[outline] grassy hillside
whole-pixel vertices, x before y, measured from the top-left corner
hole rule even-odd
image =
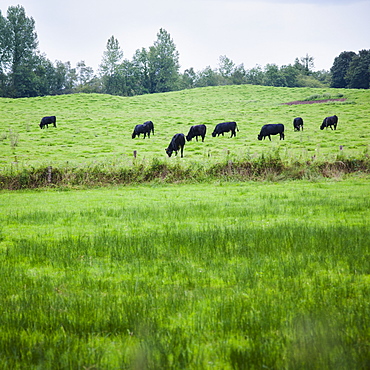
[[[54,165],[64,163],[83,165],[99,162],[113,162],[131,163],[135,150],[139,161],[147,161],[156,158],[174,163],[175,161],[208,163],[218,161],[228,155],[238,158],[252,158],[278,148],[283,157],[290,158],[334,160],[339,153],[350,156],[362,155],[370,142],[370,90],[311,89],[307,88],[280,88],[243,85],[203,88],[176,92],[130,97],[121,97],[95,94],[89,95],[84,94],[18,99],[0,99],[0,165],[4,168],[15,162],[24,166]],[[190,125],[206,124],[208,129],[205,143],[193,141],[186,144],[184,159],[172,158],[167,159],[164,151],[173,135],[179,132],[187,133]],[[272,141],[258,141],[257,136],[262,125],[268,123],[284,123],[287,137],[283,143],[276,135]],[[212,138],[211,134],[215,125],[224,121],[236,121],[240,130],[235,138],[230,139],[229,134],[224,137]],[[137,138],[133,140],[131,136],[134,126],[147,120],[154,121],[156,133],[149,139]],[[283,105],[282,103],[306,99],[316,95],[319,99],[341,96],[347,101],[294,105]],[[320,131],[319,127],[324,117],[335,114],[339,117],[338,129]],[[41,117],[56,114],[58,127],[41,130],[38,125]],[[292,120],[299,115],[305,120],[304,132],[293,132]]]

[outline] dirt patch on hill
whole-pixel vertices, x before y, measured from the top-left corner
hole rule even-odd
[[[281,104],[283,105],[292,105],[307,104],[324,103],[328,102],[341,101],[346,101],[346,98],[339,98],[337,99],[325,99],[321,100],[303,101],[296,101],[284,103]]]

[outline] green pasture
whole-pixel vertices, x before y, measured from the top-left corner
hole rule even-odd
[[[338,154],[346,156],[358,156],[367,151],[370,140],[370,90],[291,88],[280,88],[246,85],[203,88],[160,94],[126,97],[92,94],[80,94],[18,99],[0,99],[0,165],[5,168],[15,163],[24,166],[59,165],[67,163],[82,166],[87,164],[104,162],[130,164],[133,159],[133,152],[137,151],[137,160],[144,162],[157,158],[173,162],[182,160],[177,158],[166,159],[165,150],[174,134],[180,132],[187,134],[191,125],[207,124],[207,135],[205,143],[193,141],[186,144],[184,162],[197,161],[206,164],[219,161],[227,156],[238,158],[255,158],[266,152],[277,149],[284,158],[302,159],[335,160]],[[256,140],[260,129],[265,123],[284,123],[286,132],[286,141],[279,141],[277,136],[273,137],[272,142]],[[236,121],[240,130],[235,138],[230,139],[230,134],[216,138],[210,137],[215,125],[225,121]],[[149,139],[131,138],[134,126],[151,119],[155,126],[155,135]],[[310,98],[314,99],[337,98],[343,97],[347,101],[294,105],[282,105],[288,102]],[[337,131],[326,130],[320,131],[319,127],[325,117],[336,114],[339,118]],[[57,127],[42,130],[38,127],[41,118],[48,115],[57,115]],[[294,132],[292,123],[298,115],[304,119],[304,132]]]
[[[190,185],[145,185],[82,190],[0,192],[0,310],[0,362],[3,369],[364,369],[370,368],[370,190],[367,180],[358,177],[341,181],[264,183],[260,182],[194,184]],[[60,133],[61,129],[36,133],[45,137]],[[162,133],[158,128],[157,144]],[[118,98],[103,97],[111,102]]]
[[[370,368],[370,190],[367,177],[370,136],[370,90],[282,88],[243,85],[202,88],[169,93],[127,97],[80,94],[19,99],[0,99],[0,187],[12,189],[46,187],[36,191],[0,191],[0,367],[6,369],[364,369]],[[207,124],[207,140],[186,143],[184,157],[167,157],[165,151],[174,133],[186,133],[194,124]],[[286,140],[256,140],[261,127],[265,123],[284,123]],[[236,138],[211,136],[214,126],[223,121],[236,121],[240,130]],[[148,120],[155,122],[155,136],[131,139],[134,126]],[[324,118],[336,114],[339,118],[337,131],[319,129]],[[50,115],[57,115],[57,128],[39,129],[40,118]],[[293,105],[282,104],[293,101],[340,98],[346,101]],[[304,118],[304,132],[294,132],[292,123],[296,116]],[[282,181],[286,178],[305,178],[311,181]],[[91,187],[84,190],[70,190],[75,186]],[[357,170],[356,176],[341,176]],[[120,182],[132,185],[112,187]],[[112,185],[104,188],[91,188],[98,185]],[[247,182],[248,177],[262,181]]]

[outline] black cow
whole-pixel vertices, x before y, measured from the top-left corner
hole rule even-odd
[[[150,130],[153,134],[154,136],[154,125],[152,121],[147,121],[143,123],[145,124],[144,125],[148,126],[150,128],[149,132],[150,134]]]
[[[54,127],[58,127],[56,125],[56,116],[47,116],[42,118],[39,125],[42,130],[46,125],[47,129],[49,124],[53,124]]]
[[[171,157],[171,156],[174,151],[176,156],[179,150],[181,150],[181,159],[183,156],[183,149],[185,145],[185,135],[181,133],[179,133],[174,135],[167,149],[165,149],[166,152],[169,157]]]
[[[280,134],[280,140],[284,139],[284,125],[282,124],[267,124],[263,126],[262,127],[260,133],[258,136],[258,140],[266,139],[264,138],[267,136],[268,136],[271,142],[271,138],[270,135],[273,135]]]
[[[221,133],[224,137],[224,133],[227,132],[231,131],[231,137],[236,136],[236,130],[239,131],[236,122],[223,122],[225,123],[221,123],[217,124],[212,134],[212,137],[216,137],[216,134],[218,137]]]
[[[202,124],[200,125],[191,126],[191,127],[186,137],[187,142],[188,141],[191,141],[195,136],[196,138],[197,142],[198,140],[198,136],[201,136],[202,138],[202,142],[204,142],[204,140],[206,133],[206,125]]]
[[[303,132],[303,119],[300,117],[298,117],[294,119],[293,122],[294,131],[300,131],[301,128]]]
[[[150,139],[150,132],[153,132],[154,135],[154,125],[152,121],[147,121],[142,124],[140,124],[136,125],[132,134],[132,136],[133,140],[136,136],[140,137],[140,134],[143,133],[144,135],[144,140],[147,134]]]
[[[338,118],[335,114],[334,116],[326,117],[323,121],[323,122],[320,127],[321,131],[322,130],[325,128],[330,127],[332,131],[333,130],[332,126],[334,126],[334,130],[336,130],[337,125],[338,121]]]

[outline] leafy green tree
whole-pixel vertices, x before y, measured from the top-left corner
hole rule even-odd
[[[77,63],[76,67],[77,73],[78,83],[81,87],[88,84],[90,80],[92,80],[94,76],[94,72],[92,68],[86,65],[85,61],[81,61]]]
[[[193,67],[190,68],[185,70],[181,76],[181,81],[180,85],[181,89],[185,89],[194,88],[197,76],[195,71]]]
[[[51,61],[47,59],[45,55],[38,55],[36,59],[35,66],[33,70],[33,78],[32,85],[29,89],[34,92],[29,96],[34,96],[47,95],[52,94],[54,89],[55,83],[55,69]]]
[[[295,67],[302,73],[300,74],[309,75],[313,72],[312,71],[313,67],[314,69],[314,59],[313,57],[306,54],[306,56],[304,57],[299,58],[301,59],[296,58],[294,66]]]
[[[169,33],[165,30],[161,28],[157,35],[157,39],[154,43],[154,45],[149,48],[148,57],[149,66],[150,93],[173,91],[178,89],[179,85],[179,54],[174,43]]]
[[[138,95],[139,93],[139,88],[140,84],[137,84],[138,81],[136,71],[133,62],[130,61],[126,59],[122,63],[120,67],[120,73],[123,78],[124,84],[123,88],[125,89],[122,91],[123,95],[128,96]]]
[[[289,65],[285,65],[280,68],[280,72],[285,81],[287,87],[297,87],[298,85],[297,78],[299,74],[299,72],[295,67],[290,64]]]
[[[100,73],[104,76],[111,76],[115,74],[121,62],[122,62],[123,54],[118,41],[113,35],[107,40],[106,50],[103,54],[102,62],[99,66]]]
[[[30,96],[30,83],[32,80],[32,72],[37,60],[36,55],[37,45],[38,47],[37,35],[35,31],[35,23],[33,18],[26,16],[25,10],[22,6],[18,5],[9,7],[7,13],[7,18],[0,21],[2,30],[1,42],[1,59],[2,69],[4,73],[8,74],[9,82],[8,80],[9,88],[8,94],[13,97]]]
[[[54,83],[55,93],[72,93],[78,82],[78,77],[76,71],[76,69],[71,67],[70,61],[66,62],[57,61],[55,68],[55,77]]]
[[[320,70],[312,73],[312,77],[316,79],[318,81],[323,84],[323,86],[329,87],[331,83],[331,75],[330,71],[324,70]]]
[[[6,22],[6,18],[2,16],[1,9],[0,12],[0,96],[6,96],[6,87],[7,77],[5,73],[6,51]]]
[[[351,61],[345,77],[345,80],[348,82],[347,87],[352,88],[358,88],[369,89],[370,85],[370,50],[361,50],[358,54],[353,57]]]
[[[333,65],[330,70],[332,78],[331,83],[331,87],[338,88],[344,88],[347,86],[347,82],[345,78],[352,60],[356,55],[356,53],[351,51],[350,52],[344,51],[338,56],[334,60]]]
[[[240,65],[235,67],[234,68],[234,69],[231,76],[231,83],[237,85],[243,84],[247,83],[246,77],[247,73],[245,69],[243,64]]]
[[[4,74],[5,68],[5,64],[7,59],[6,56],[6,38],[7,40],[6,34],[7,30],[6,25],[7,21],[6,18],[2,16],[1,9],[0,11],[0,74]]]
[[[268,86],[274,86],[279,87],[286,86],[286,81],[284,75],[280,72],[279,67],[275,64],[268,64],[265,66],[264,77],[264,84]]]
[[[145,94],[150,92],[150,85],[151,87],[149,72],[149,60],[148,51],[144,48],[136,50],[133,59],[132,63],[133,71],[132,70],[133,75],[133,79],[136,80],[134,90],[136,94]]]
[[[318,80],[312,75],[299,74],[297,79],[298,85],[296,86],[301,87],[320,88],[322,88],[326,86]]]
[[[52,87],[52,93],[63,92],[64,88],[65,90],[68,84],[67,79],[68,67],[70,67],[70,63],[68,61],[68,64],[61,61],[57,61],[55,62],[54,73],[54,79]]]
[[[264,73],[261,66],[257,65],[255,67],[247,71],[246,76],[247,83],[249,83],[255,85],[263,85],[264,75]]]
[[[219,66],[218,71],[223,78],[223,84],[230,84],[232,83],[231,78],[235,69],[235,63],[225,55],[223,55],[219,57]]]
[[[117,39],[112,35],[107,42],[106,50],[103,54],[102,62],[99,66],[99,70],[101,75],[103,86],[103,90],[105,93],[117,95],[123,95],[126,89],[125,82],[121,67],[122,63],[123,53],[120,47]]]
[[[76,68],[77,83],[74,89],[76,92],[91,93],[97,93],[101,92],[102,87],[101,86],[100,79],[95,76],[92,68],[86,65],[85,61],[81,61],[77,63]]]
[[[196,81],[195,83],[195,87],[216,86],[220,85],[220,75],[214,69],[213,71],[209,65],[205,69],[197,73]]]
[[[238,85],[246,83],[246,71],[243,64],[236,66],[234,62],[225,55],[219,57],[219,66],[218,70],[220,77],[221,84],[238,84]]]

